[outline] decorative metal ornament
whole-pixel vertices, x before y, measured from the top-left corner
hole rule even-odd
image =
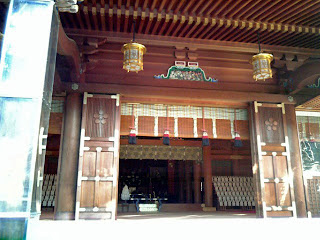
[[[124,53],[123,68],[129,72],[134,72],[138,73],[139,71],[143,70],[143,56],[146,52],[146,47],[143,45],[135,42],[135,21],[133,24],[133,39],[130,43],[124,44],[121,50]]]
[[[258,39],[259,53],[253,56],[251,62],[253,66],[253,78],[257,81],[265,81],[265,79],[266,79],[272,78],[272,73],[271,64],[270,66],[272,59],[273,61],[273,55],[271,54],[265,53],[261,53],[260,42],[259,35],[259,31],[258,34]]]

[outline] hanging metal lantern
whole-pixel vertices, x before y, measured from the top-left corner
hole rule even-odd
[[[253,56],[251,62],[253,66],[253,78],[257,81],[261,80],[265,81],[265,79],[273,78],[272,77],[272,73],[271,64],[270,66],[272,59],[273,61],[273,55],[271,54],[265,53],[261,53],[260,42],[259,35],[259,31],[258,34],[258,39],[259,53]]]
[[[272,70],[270,64],[273,59],[273,55],[272,54],[264,53],[260,53],[256,55],[255,54],[252,58],[253,72],[253,77],[256,81],[261,80],[265,81],[265,79],[272,78]]]
[[[123,69],[127,70],[128,72],[132,71],[137,73],[142,70],[143,70],[143,56],[146,52],[146,47],[143,45],[135,42],[135,20],[133,23],[133,39],[130,43],[124,44],[121,50],[124,54]]]
[[[146,51],[146,47],[143,45],[138,43],[132,42],[130,43],[124,44],[121,51],[124,53],[123,68],[129,72],[131,71],[136,72],[143,70],[143,53],[144,55]]]

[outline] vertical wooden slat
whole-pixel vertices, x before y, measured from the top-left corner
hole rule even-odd
[[[216,126],[217,138],[226,139],[230,139],[232,138],[231,131],[231,124],[230,120],[222,119],[216,119]]]
[[[255,201],[256,217],[260,217],[259,218],[263,217],[262,195],[261,184],[262,179],[260,177],[260,169],[259,160],[257,139],[256,122],[255,103],[251,101],[248,111],[250,135],[251,154],[252,162],[252,168],[253,180],[255,191]]]
[[[298,134],[296,126],[297,126],[295,109],[295,105],[286,105],[285,108],[287,123],[288,123],[287,128],[288,137],[290,145],[292,149],[290,152],[291,161],[293,173],[293,179],[295,199],[296,204],[297,208],[297,217],[307,217],[306,205],[304,188],[303,177],[302,164],[300,150]]]

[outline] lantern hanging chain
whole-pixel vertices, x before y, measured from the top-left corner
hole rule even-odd
[[[134,19],[133,21],[133,42],[135,42],[135,23],[136,23]]]
[[[258,41],[259,53],[261,53],[260,40],[260,35],[258,30],[257,33]]]

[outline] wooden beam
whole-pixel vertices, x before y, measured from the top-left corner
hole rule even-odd
[[[252,20],[259,21],[259,18],[260,16],[269,12],[273,12],[273,10],[268,10],[272,8],[279,3],[280,3],[280,6],[278,7],[282,7],[282,6],[287,4],[287,2],[282,0],[277,0],[270,3],[269,1],[268,5],[263,8],[260,8],[259,11],[256,12],[250,16],[248,16],[248,18],[251,17]]]
[[[222,18],[225,18],[226,15],[236,8],[238,8],[240,3],[242,2],[242,0],[238,0],[235,2],[236,1],[232,1],[232,5],[230,6],[229,4],[229,8],[222,14],[221,15]]]
[[[296,7],[293,7],[284,14],[279,16],[279,17],[273,20],[277,21],[286,22],[289,20],[291,21],[289,22],[295,22],[295,24],[298,24],[301,19],[302,16],[306,16],[309,17],[310,15],[309,16],[310,11],[318,10],[319,8],[319,4],[317,1],[310,0],[306,1],[302,1],[304,2],[299,4],[306,4],[304,5],[300,5]],[[297,14],[292,14],[294,10],[298,10],[296,9],[299,9]],[[299,21],[294,21],[297,19],[299,19]]]
[[[216,101],[223,101],[227,102],[231,101],[244,102],[258,101],[263,102],[269,102],[280,103],[295,104],[295,102],[290,102],[286,95],[249,92],[224,91],[214,90],[195,89],[181,88],[160,87],[142,86],[135,86],[124,84],[102,84],[86,83],[79,85],[79,89],[75,91],[76,92],[109,93],[111,94],[118,93],[124,96],[139,97],[143,96],[146,97],[159,98],[159,97],[167,99],[176,100],[182,99],[186,100],[195,101],[206,101],[214,103]],[[72,83],[62,83],[63,89],[68,92],[74,92],[72,89]]]
[[[242,16],[250,10],[254,8],[255,6],[261,2],[261,0],[255,0],[253,3],[251,2],[250,6],[246,7],[242,12],[238,13],[235,15],[234,16],[235,19],[241,19]]]
[[[192,5],[194,2],[194,1],[189,0],[182,12],[182,14],[183,14],[187,13],[189,9]],[[197,2],[201,2],[200,3],[204,0],[200,0]],[[175,1],[170,1],[173,2]]]
[[[97,18],[97,11],[96,7],[95,7],[91,9],[93,21],[94,21],[94,30],[99,30],[99,28]]]
[[[179,38],[162,36],[154,36],[150,35],[146,36],[142,34],[137,34],[136,36],[142,44],[146,45],[155,46],[173,46],[171,47],[179,46],[192,47],[190,48],[213,50],[220,50],[223,48],[228,51],[239,52],[256,53],[257,49],[257,44],[247,43],[241,43],[216,41],[212,40],[192,39],[193,40]],[[65,29],[69,36],[80,37],[86,37],[107,38],[109,42],[117,42],[121,43],[130,41],[132,38],[132,34],[128,33],[123,33],[95,31],[84,30]],[[299,54],[307,56],[314,56],[320,54],[320,50],[312,49],[303,49],[294,47],[274,46],[266,45],[262,44],[261,47],[264,51],[273,52],[281,52],[283,53],[288,52],[294,54]]]
[[[237,8],[238,9],[230,13],[231,14],[227,16],[229,17],[227,18],[236,19],[234,16],[247,6],[247,5],[251,3],[251,1],[242,1],[244,2],[241,6]]]
[[[185,2],[187,0],[180,0],[179,3],[174,11],[174,14],[177,14],[182,6]]]
[[[199,9],[199,8],[203,3],[204,0],[198,0],[196,5],[191,9],[190,14],[191,16],[191,14],[195,14]],[[201,14],[197,14],[195,15],[199,15]]]
[[[61,21],[59,24],[58,43],[57,48],[57,52],[61,55],[68,56],[68,59],[70,59],[70,63],[74,70],[71,75],[72,79],[72,81],[77,82],[79,82],[80,78],[80,65],[81,67],[80,54],[77,45],[73,40],[67,37],[62,26]]]
[[[105,12],[105,10],[104,1],[103,4],[100,9],[100,17],[102,29],[102,31],[106,31],[107,30],[106,27]]]
[[[161,20],[169,18],[171,19],[178,18],[172,23],[175,24],[179,19],[181,23],[194,16],[192,15],[196,8],[202,7],[201,8],[196,16],[201,19],[199,26],[200,28],[205,21],[205,17],[201,15],[203,14],[207,17],[211,12],[215,10],[214,18],[210,17],[209,22],[215,20],[216,22],[223,21],[224,25],[226,25],[231,21],[234,26],[240,26],[245,22],[246,28],[252,24],[259,27],[256,28],[265,31],[264,26],[267,26],[267,30],[274,31],[274,30],[279,28],[281,32],[286,32],[285,28],[296,29],[293,31],[301,31],[305,33],[320,34],[320,27],[302,26],[298,26],[296,21],[289,21],[295,24],[283,24],[284,19],[279,20],[280,22],[276,23],[277,27],[275,28],[274,23],[270,24],[270,19],[277,19],[273,16],[278,14],[280,12],[285,12],[285,15],[292,17],[288,12],[291,12],[295,5],[300,6],[307,6],[308,8],[303,12],[306,18],[309,18],[308,13],[312,10],[316,11],[316,3],[311,3],[310,0],[302,5],[297,3],[285,4],[287,1],[278,2],[278,4],[275,2],[261,1],[247,1],[241,5],[230,1],[226,2],[221,1],[217,1],[212,5],[211,0],[205,3],[201,0],[194,3],[194,1],[188,1],[186,4],[186,0],[179,1],[174,9],[174,13],[164,7],[169,4],[168,8],[174,8],[173,1],[161,1],[160,6],[156,9],[158,1],[153,1],[150,10],[146,8],[141,7],[140,1],[136,0],[135,5],[137,8],[133,11],[133,7],[128,7],[128,1],[126,6],[121,6],[120,8],[111,1],[108,10],[110,15],[115,14],[123,16],[124,15],[149,17],[149,19],[153,19],[157,13],[157,18],[161,18]],[[80,8],[85,17],[89,30],[91,25],[90,20],[88,17],[88,8],[93,10],[100,7],[90,6],[92,5],[88,4]],[[265,9],[270,9],[269,14],[265,15],[261,19],[262,13],[265,13]],[[258,10],[262,7],[257,8],[256,6],[261,3],[266,5],[260,5],[263,6],[264,11]],[[245,20],[250,18],[253,17],[258,20],[251,19],[250,24]],[[190,15],[187,10],[187,7],[192,8]],[[144,7],[147,0],[143,2]],[[216,16],[221,14],[222,18]],[[182,9],[183,4],[187,5]],[[236,21],[234,19],[242,19]],[[304,22],[304,18],[300,21]],[[207,10],[210,5],[212,6]]]
[[[90,30],[92,29],[90,20],[88,14],[88,7],[86,6],[83,7],[83,11],[85,18],[85,22],[87,26],[87,29]]]
[[[152,3],[151,8],[150,6],[150,11],[153,11],[154,10],[156,5],[158,1],[159,0],[153,0]]]

